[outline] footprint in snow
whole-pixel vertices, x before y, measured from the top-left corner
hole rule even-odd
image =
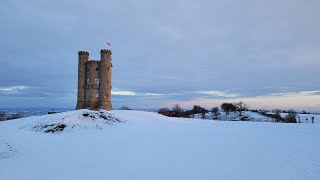
[[[10,144],[6,142],[0,141],[0,159],[12,157],[16,152],[16,150],[14,150]]]

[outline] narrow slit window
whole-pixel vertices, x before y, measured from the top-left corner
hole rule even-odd
[[[99,85],[100,81],[100,79],[99,78],[95,78],[95,84]]]
[[[98,90],[95,94],[96,97],[99,97],[99,93]]]

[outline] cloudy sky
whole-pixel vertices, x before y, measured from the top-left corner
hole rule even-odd
[[[113,104],[115,108],[125,105],[136,108],[155,108],[172,105],[178,103],[187,108],[195,104],[211,107],[226,102],[243,101],[253,108],[271,109],[276,107],[315,110],[320,111],[320,10],[320,0],[161,0],[157,1],[143,0],[62,0],[47,1],[39,0],[0,0],[0,7],[0,107],[75,107],[77,87],[77,52],[83,50],[90,51],[90,59],[99,59],[99,50],[107,48],[106,41],[112,41],[113,61]]]

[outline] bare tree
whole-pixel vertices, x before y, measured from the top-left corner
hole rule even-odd
[[[281,114],[282,110],[280,109],[275,109],[271,111],[274,113],[274,120],[275,118],[277,123],[278,122],[283,119],[281,116]]]
[[[183,112],[184,112],[182,108],[181,108],[179,104],[176,104],[173,108],[173,112],[175,113],[177,117],[179,117],[183,116]]]
[[[288,123],[297,123],[296,116],[297,116],[297,112],[295,110],[291,109],[290,109],[286,112],[289,114],[285,117],[285,121]]]
[[[120,110],[133,110],[127,106],[121,106]]]
[[[275,114],[279,114],[279,116],[282,112],[282,110],[280,109],[274,109],[271,111]]]
[[[169,114],[167,113],[171,111],[169,110],[171,109],[167,108],[163,107],[165,108],[160,108],[158,111],[159,114],[163,114],[164,115]]]
[[[227,117],[230,112],[233,112],[237,110],[235,109],[237,109],[235,105],[231,103],[223,103],[222,105],[221,103],[221,108],[226,114],[226,119],[227,121]]]
[[[218,107],[214,107],[210,110],[212,111],[213,119],[217,119],[219,114],[220,114],[219,109]]]
[[[221,106],[221,108],[227,115],[231,112],[237,111],[235,110],[237,109],[235,105],[231,103],[223,103]]]
[[[247,109],[247,105],[241,101],[235,104],[236,108],[239,113],[239,116],[242,116],[242,112],[246,110]]]
[[[201,118],[204,119],[205,119],[205,114],[209,111],[204,108],[198,105],[194,105],[192,111],[193,114],[197,114],[200,113],[201,114]]]

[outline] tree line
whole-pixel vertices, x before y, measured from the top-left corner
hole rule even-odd
[[[241,115],[242,117],[242,112],[248,109],[247,105],[241,101],[237,103],[225,103],[221,104],[220,108],[219,107],[215,106],[208,110],[205,108],[198,105],[194,105],[192,109],[188,110],[183,110],[180,106],[179,104],[173,105],[175,106],[171,109],[165,107],[158,110],[158,113],[166,116],[175,117],[194,118],[194,116],[198,114],[200,115],[202,119],[206,119],[205,118],[206,113],[211,112],[213,117],[211,118],[216,119],[217,119],[220,114],[220,109],[224,112],[225,112],[226,116],[232,112],[238,112],[240,117]]]
[[[19,113],[10,113],[0,112],[0,121],[4,121],[9,120],[17,119],[26,117],[26,115],[22,113],[18,112]]]
[[[243,116],[243,112],[249,110],[247,105],[241,101],[240,102],[234,103],[223,103],[219,106],[221,107],[215,106],[210,109],[209,110],[205,108],[198,105],[194,105],[192,109],[188,110],[185,110],[181,108],[179,104],[174,105],[172,109],[166,107],[158,109],[158,113],[166,116],[173,117],[194,118],[196,114],[197,115],[200,115],[200,118],[205,119],[208,112],[211,112],[211,115],[212,119],[218,119],[220,113],[221,115],[220,110],[224,112],[227,120],[227,116],[231,113],[238,113],[238,114],[241,118],[239,119],[244,120],[248,120],[248,117]],[[275,109],[270,112],[269,114],[267,111],[261,110],[250,110],[250,111],[258,113],[268,118],[272,119],[276,122],[293,123],[297,123],[297,117],[298,113],[295,110],[291,109],[287,110]],[[286,114],[283,118],[281,115],[281,113],[286,113]],[[302,114],[307,114],[307,112],[303,110]]]

